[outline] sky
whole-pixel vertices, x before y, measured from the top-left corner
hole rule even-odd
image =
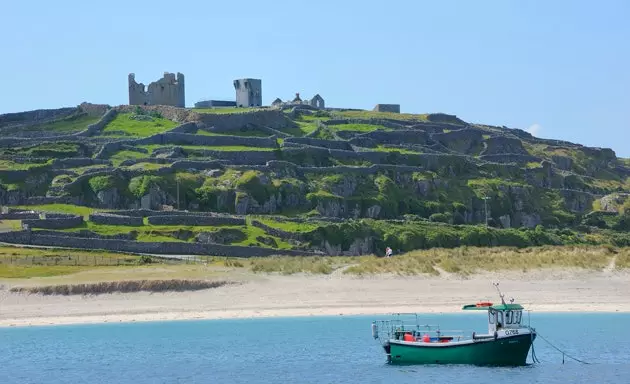
[[[376,103],[400,103],[402,113],[449,113],[469,122],[524,129],[538,137],[565,140],[589,146],[611,148],[621,157],[630,157],[630,140],[624,140],[630,127],[630,1],[620,0],[585,1],[579,0],[382,1],[364,0],[263,1],[151,0],[93,2],[67,0],[30,2],[24,0],[3,3],[0,27],[0,70],[4,77],[0,97],[0,114],[28,110],[74,106],[84,101],[114,105],[128,104],[127,74],[135,72],[137,81],[147,84],[160,78],[165,71],[185,74],[187,107],[202,99],[234,99],[233,79],[262,78],[263,103],[269,105],[277,97],[289,101],[298,91],[303,99],[319,93],[330,107],[372,109]]]

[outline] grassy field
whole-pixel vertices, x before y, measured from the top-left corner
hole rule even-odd
[[[275,256],[244,259],[206,256],[200,256],[188,261],[154,258],[149,261],[140,256],[107,252],[93,252],[24,248],[0,246],[0,283],[5,282],[11,286],[56,288],[61,291],[69,289],[68,286],[84,283],[186,279],[225,279],[239,281],[249,280],[260,274],[271,273],[285,275],[302,274],[328,275],[336,271],[345,275],[362,276],[385,274],[404,276],[421,275],[437,276],[444,273],[468,276],[481,272],[522,272],[552,269],[565,269],[601,271],[610,265],[613,256],[616,261],[616,270],[621,272],[630,270],[630,249],[617,249],[602,247],[536,247],[525,249],[503,248],[478,248],[436,249],[399,255],[389,258],[370,256],[348,257],[295,257]],[[110,289],[118,289],[115,283]]]
[[[405,120],[420,121],[424,122],[428,121],[428,114],[419,114],[397,113],[385,112],[363,111],[342,111],[338,112],[335,112],[335,114],[349,119],[388,119]]]
[[[8,160],[0,160],[0,170],[28,170],[34,167],[36,167],[44,165],[43,163],[19,163]]]
[[[47,212],[74,214],[83,216],[87,218],[90,214],[100,210],[89,207],[75,205],[65,204],[47,204],[45,205],[39,205],[17,206],[14,208],[20,209]]]
[[[80,115],[78,116],[72,116],[65,119],[53,122],[47,124],[37,125],[25,128],[26,131],[40,131],[49,132],[68,133],[81,131],[86,129],[88,125],[95,123],[101,118],[99,117],[93,117],[85,115]]]
[[[110,123],[105,126],[102,133],[103,136],[120,136],[141,137],[145,137],[164,132],[177,126],[177,123],[163,118],[152,117],[152,120],[148,121],[131,119],[132,113],[123,113],[117,115]]]
[[[417,151],[413,151],[405,148],[389,147],[385,147],[381,145],[380,145],[375,148],[371,148],[371,150],[374,150],[382,152],[398,152],[402,154],[419,154],[421,153]]]
[[[338,124],[336,125],[332,125],[328,127],[332,129],[340,131],[348,131],[367,132],[371,132],[377,130],[393,131],[391,129],[380,125],[364,124]]]

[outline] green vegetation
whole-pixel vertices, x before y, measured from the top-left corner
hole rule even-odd
[[[39,205],[17,206],[15,208],[26,210],[30,210],[46,212],[51,212],[73,214],[82,216],[86,217],[95,212],[100,210],[93,208],[84,206],[80,206],[67,204],[47,204],[45,205]]]
[[[429,114],[415,114],[383,112],[367,111],[347,111],[334,112],[335,114],[348,119],[391,119],[408,121],[412,121],[427,122]]]
[[[78,132],[87,129],[88,126],[97,122],[101,117],[89,116],[86,114],[76,114],[63,119],[44,124],[31,126],[24,129],[27,131],[35,131],[48,132],[67,133]]]
[[[348,124],[343,124],[333,125],[329,127],[332,129],[343,131],[372,132],[370,131],[380,130],[390,131],[393,130],[380,125],[364,124],[355,124],[352,123]]]
[[[358,258],[358,263],[347,268],[343,273],[362,275],[368,274],[387,273],[403,275],[429,274],[438,275],[440,270],[445,272],[466,275],[486,271],[525,271],[553,268],[576,268],[602,271],[610,262],[617,251],[604,247],[535,247],[520,249],[502,247],[492,248],[463,247],[454,249],[444,249],[438,248],[430,250],[416,251],[390,258],[367,256]],[[630,254],[625,249],[622,254],[626,255]]]
[[[146,115],[140,115],[128,113],[120,113],[110,123],[105,126],[102,133],[103,136],[121,136],[142,137],[146,137],[165,132],[177,126],[177,123],[163,118]]]

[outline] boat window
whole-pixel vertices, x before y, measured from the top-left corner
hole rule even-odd
[[[503,317],[503,311],[498,311],[497,321],[497,325],[502,326],[504,326],[505,325]]]
[[[506,324],[512,324],[513,318],[513,312],[511,311],[506,311],[505,314],[505,320]]]
[[[522,315],[522,311],[515,311],[515,315],[513,323],[516,324],[520,324],[521,322]]]
[[[488,318],[489,324],[494,324],[495,320],[495,316],[496,312],[492,310],[488,312],[489,320]]]

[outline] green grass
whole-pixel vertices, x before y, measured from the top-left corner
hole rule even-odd
[[[381,125],[365,124],[340,124],[336,125],[332,125],[328,127],[340,131],[350,131],[367,132],[371,132],[377,130],[393,131],[392,130]]]
[[[19,278],[50,277],[71,274],[92,269],[98,266],[134,265],[138,263],[139,257],[135,255],[96,251],[82,251],[55,249],[46,249],[5,246],[0,246],[0,278]]]
[[[574,268],[592,270],[601,270],[607,266],[614,255],[614,251],[607,247],[561,247],[547,246],[520,249],[504,247],[483,248],[471,247],[465,247],[450,249],[437,248],[429,250],[415,251],[390,258],[381,258],[373,256],[366,256],[358,258],[358,263],[348,268],[344,273],[360,275],[388,273],[403,275],[429,274],[434,275],[439,274],[438,269],[451,273],[466,275],[484,271],[525,271],[554,268]]]
[[[81,131],[86,129],[88,125],[96,123],[101,117],[94,117],[86,115],[80,115],[78,116],[71,116],[65,119],[54,122],[29,127],[24,130],[29,131],[42,131],[49,132],[68,133]]]
[[[29,170],[35,167],[39,167],[45,165],[45,163],[18,163],[8,160],[0,160],[0,170]]]
[[[249,267],[253,272],[260,273],[279,273],[285,275],[290,275],[298,273],[323,274],[331,274],[341,260],[329,257],[294,257],[290,258],[284,257],[267,257],[265,258],[256,258],[248,260]]]
[[[385,147],[381,145],[380,145],[375,148],[371,148],[369,149],[374,150],[382,152],[398,152],[402,154],[420,154],[420,152],[416,151],[409,150],[404,148],[390,147]]]
[[[289,232],[309,232],[315,230],[320,226],[318,224],[309,222],[305,222],[279,221],[274,220],[270,218],[266,218],[261,216],[252,216],[252,219],[256,220],[266,225],[271,227]]]
[[[152,121],[137,120],[129,118],[133,115],[130,113],[123,113],[117,115],[110,123],[105,126],[102,133],[103,136],[119,136],[142,137],[147,137],[155,134],[162,133],[177,126],[178,124],[172,121],[162,118],[152,117]]]
[[[161,164],[145,162],[140,162],[142,163],[137,163],[126,168],[126,169],[133,170],[155,170],[163,168],[168,167],[171,165],[169,164]]]
[[[89,207],[66,204],[47,204],[45,205],[41,205],[17,206],[14,208],[22,209],[38,211],[48,212],[63,213],[80,215],[86,217],[90,214],[100,210],[93,208]]]
[[[118,151],[112,155],[109,158],[114,166],[119,166],[123,161],[131,159],[141,159],[150,157],[150,153],[143,153],[134,151],[126,150],[121,150],[123,151]]]
[[[397,113],[385,112],[363,111],[342,111],[340,112],[335,112],[335,114],[339,115],[345,118],[352,119],[369,119],[373,118],[378,119],[394,119],[398,120],[419,121],[424,122],[428,121],[428,114],[419,114]]]

